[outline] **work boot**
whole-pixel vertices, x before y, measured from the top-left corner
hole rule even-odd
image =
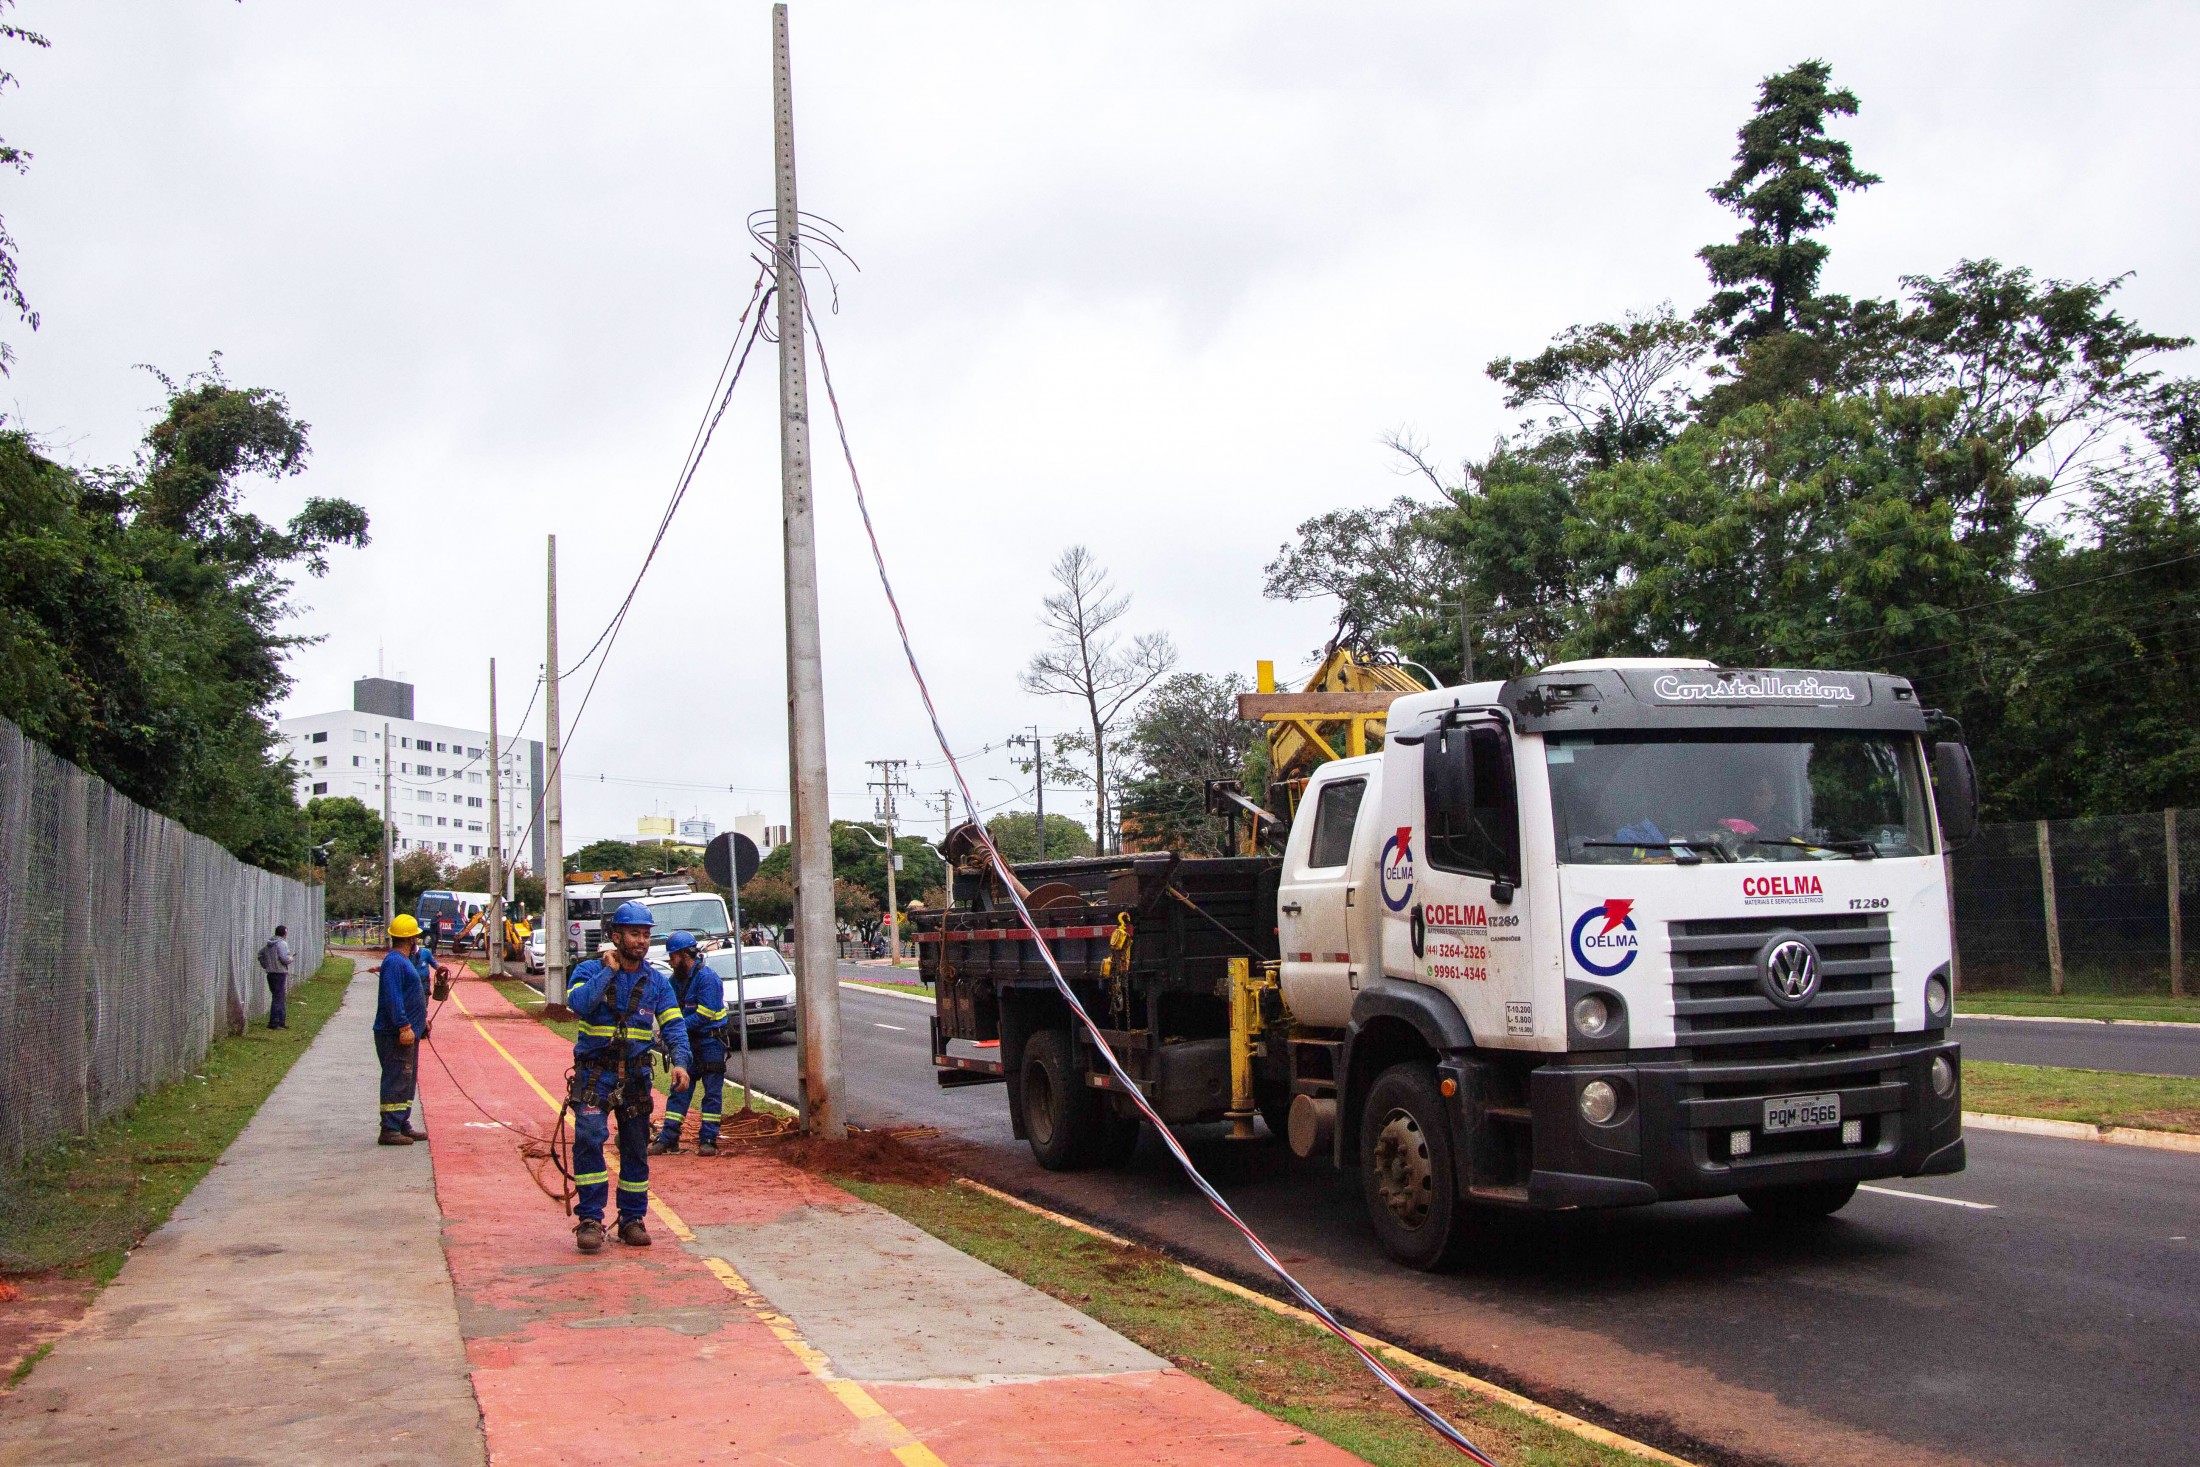
[[[681,1150],[678,1136],[661,1136],[650,1144],[647,1154],[654,1156],[676,1154]]]
[[[699,1142],[697,1149],[698,1156],[711,1157],[718,1155],[718,1146],[716,1140],[708,1140]]]
[[[413,1138],[409,1133],[383,1127],[379,1132],[378,1144],[388,1146],[408,1146],[413,1144]]]
[[[406,1135],[415,1142],[426,1142],[430,1138],[425,1130],[408,1124]]]
[[[601,1222],[591,1219],[583,1219],[574,1228],[577,1249],[583,1253],[595,1253],[601,1250],[605,1241],[605,1231]]]
[[[652,1245],[652,1240],[642,1219],[637,1217],[621,1221],[618,1227],[618,1238],[621,1243],[633,1247],[648,1247]]]

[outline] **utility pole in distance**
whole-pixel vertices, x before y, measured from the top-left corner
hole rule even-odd
[[[1036,844],[1036,859],[1043,862],[1046,858],[1046,835],[1044,823],[1044,755],[1038,727],[1033,724],[1028,737],[1020,734],[1005,740],[1010,747],[1027,745],[1032,749],[1035,786],[1037,831]]]
[[[776,201],[775,244],[779,347],[790,774],[797,964],[797,1050],[799,1119],[809,1135],[845,1138],[839,1000],[816,552],[805,373],[805,338],[791,94],[791,68],[786,4],[773,6],[773,49]]]
[[[890,948],[890,960],[898,969],[901,955],[898,902],[897,871],[899,856],[896,846],[896,817],[895,798],[899,781],[897,771],[909,762],[902,758],[865,761],[869,766],[881,770],[881,780],[874,782],[882,791],[882,810],[887,842],[887,914]]]
[[[561,741],[559,685],[556,542],[554,533],[548,539],[547,659],[545,666],[545,731],[547,778],[542,811],[545,857],[545,999],[548,1011],[557,1016],[566,1012],[566,982],[569,969],[568,935],[563,873]]]
[[[496,664],[492,657],[489,661],[489,717],[488,721],[489,805],[490,838],[488,853],[490,903],[485,918],[484,948],[489,978],[503,977],[505,915],[503,892],[503,863],[500,795],[501,769],[497,707]]]
[[[392,829],[391,788],[390,725],[385,721],[381,740],[383,844],[383,918],[385,934],[395,915],[393,854],[394,840]]]

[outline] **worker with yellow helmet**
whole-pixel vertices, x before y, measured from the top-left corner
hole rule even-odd
[[[428,1137],[410,1124],[410,1114],[417,1090],[418,1042],[425,1035],[427,1021],[424,990],[415,957],[421,945],[421,927],[411,914],[399,914],[389,926],[390,950],[379,967],[377,1012],[373,1028],[375,1046],[381,1069],[379,1145],[408,1145]]]

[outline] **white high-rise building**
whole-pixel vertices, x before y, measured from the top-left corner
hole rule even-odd
[[[297,768],[296,794],[301,805],[318,796],[350,796],[381,814],[383,758],[391,760],[390,817],[395,848],[401,853],[423,849],[462,863],[487,855],[489,796],[492,763],[500,775],[505,850],[534,872],[544,870],[544,836],[537,816],[544,780],[544,751],[541,742],[505,735],[499,759],[490,759],[487,732],[420,721],[414,717],[414,689],[410,684],[381,678],[357,679],[352,709],[284,719],[277,725]]]

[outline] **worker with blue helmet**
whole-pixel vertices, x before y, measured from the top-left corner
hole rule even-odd
[[[622,904],[605,924],[611,950],[602,958],[582,963],[573,973],[566,1000],[580,1023],[567,1099],[574,1110],[573,1178],[577,1186],[575,1244],[584,1254],[599,1251],[605,1242],[604,1216],[610,1185],[604,1150],[615,1116],[620,1160],[617,1218],[617,1239],[630,1246],[649,1247],[651,1240],[643,1221],[648,1203],[648,1155],[654,1095],[651,1083],[652,1053],[659,1034],[671,1056],[670,1080],[675,1092],[690,1087],[692,1060],[683,1011],[666,974],[646,961],[653,916],[647,907],[632,901]]]
[[[695,1063],[693,1074],[703,1093],[697,1146],[699,1156],[716,1156],[721,1119],[726,1065],[725,1028],[728,1017],[722,980],[706,961],[694,933],[683,930],[672,933],[665,943],[672,985],[681,1007]],[[676,1154],[694,1087],[674,1087],[668,1098],[659,1135],[651,1150],[651,1155]]]

